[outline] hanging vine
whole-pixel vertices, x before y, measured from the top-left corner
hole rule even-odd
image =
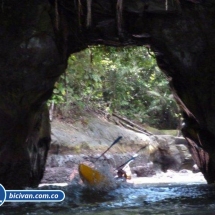
[[[117,25],[118,33],[119,37],[122,37],[123,35],[123,27],[122,29],[123,21],[122,16],[123,4],[123,0],[117,0],[116,11],[117,21]]]
[[[59,15],[58,4],[58,0],[55,0],[55,26],[58,31],[59,29]]]
[[[86,25],[88,29],[91,25],[92,13],[91,9],[92,7],[92,0],[87,0],[87,24]]]

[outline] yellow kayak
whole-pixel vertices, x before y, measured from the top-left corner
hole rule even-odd
[[[103,184],[105,184],[107,182],[107,178],[103,174],[96,170],[92,168],[91,167],[84,164],[79,164],[79,173],[81,178],[84,183],[88,185],[97,186]]]

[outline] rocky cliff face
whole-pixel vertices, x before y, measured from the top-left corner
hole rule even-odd
[[[122,139],[115,145],[103,156],[96,162],[95,166],[102,169],[109,168],[113,175],[116,175],[116,169],[131,158],[134,154],[138,154],[134,161],[130,163],[131,171],[139,176],[149,177],[157,173],[172,171],[192,170],[194,163],[187,146],[187,141],[183,138],[170,135],[152,135],[133,131],[124,127],[116,125],[101,117],[89,115],[84,117],[87,123],[83,125],[80,121],[76,121],[73,125],[55,119],[51,124],[52,126],[52,140],[49,152],[44,176],[41,183],[63,183],[73,181],[76,174],[78,177],[78,165],[81,163],[89,163],[91,166],[97,157],[98,158],[113,142],[118,136],[122,136]]]
[[[0,181],[7,189],[20,188],[27,186],[37,186],[43,174],[46,157],[50,141],[50,132],[48,118],[45,105],[46,100],[51,96],[54,83],[65,68],[67,57],[72,53],[85,48],[91,44],[101,44],[115,46],[140,45],[148,45],[154,52],[160,67],[167,75],[176,99],[183,110],[185,122],[183,132],[189,143],[195,160],[209,183],[213,183],[215,179],[215,165],[214,146],[215,122],[213,117],[215,112],[214,99],[214,69],[215,65],[214,56],[215,41],[214,32],[215,4],[213,0],[191,1],[185,0],[165,1],[155,0],[147,1],[137,0],[133,1],[125,0],[79,0],[75,1],[61,0],[26,0],[22,1],[6,0],[1,2],[0,15],[0,46],[1,50],[0,57],[0,163]]]
[[[214,69],[215,65],[214,60],[214,55],[215,41],[213,36],[214,32],[214,24],[212,20],[215,18],[214,10],[215,4],[209,1],[205,1],[201,4],[193,4],[185,1],[181,1],[180,10],[173,15],[163,16],[150,15],[150,19],[147,17],[148,22],[146,28],[152,37],[151,45],[156,54],[157,61],[160,68],[166,73],[177,102],[183,111],[184,121],[182,130],[183,134],[190,144],[190,148],[194,159],[203,173],[206,179],[209,183],[213,183],[215,179],[215,159],[214,155],[215,149],[214,140],[215,136],[215,122],[213,118],[215,112],[214,99],[214,80]]]
[[[3,1],[0,10],[0,51],[0,127],[0,183],[4,185],[7,189],[22,188],[26,186],[37,186],[43,175],[44,167],[50,140],[50,129],[48,113],[45,102],[51,96],[54,83],[59,75],[64,71],[60,69],[62,60],[57,49],[51,20],[48,11],[50,7],[49,3],[45,1]]]

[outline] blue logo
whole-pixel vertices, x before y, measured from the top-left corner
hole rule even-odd
[[[0,184],[0,206],[4,203],[6,196],[6,192],[4,187]]]
[[[65,193],[61,190],[5,190],[5,189],[0,183],[0,206],[5,202],[59,202],[63,201],[65,197]]]
[[[63,201],[65,197],[65,193],[63,191],[59,190],[6,190],[6,202],[59,202]]]

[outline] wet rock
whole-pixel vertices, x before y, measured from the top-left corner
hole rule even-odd
[[[190,172],[190,171],[186,169],[183,169],[178,172],[181,173],[185,174]]]
[[[145,164],[147,165],[133,167],[132,170],[131,168],[133,174],[136,174],[137,177],[150,177],[156,174],[156,172],[153,168],[153,164]]]
[[[41,182],[42,183],[59,183],[70,182],[70,176],[73,170],[71,168],[59,167],[51,167],[53,168],[47,167],[44,173],[44,176]]]
[[[194,163],[192,170],[193,173],[199,173],[200,171],[199,167],[195,164]]]
[[[107,121],[108,120],[103,120],[97,117],[90,116],[85,118],[87,125],[82,125],[79,121],[72,125],[66,124],[57,120],[55,120],[51,123],[52,127],[52,146],[53,153],[68,154],[68,153],[77,154],[90,154],[94,155],[107,149],[113,142],[118,136],[124,137],[112,148],[110,152],[118,152],[122,151],[124,152],[129,151],[134,152],[143,146],[149,144],[151,141],[150,137],[144,134],[135,132],[131,130],[121,127]]]
[[[184,168],[189,169],[191,170],[194,163],[191,155],[188,148],[186,140],[183,138],[178,138],[168,135],[157,135],[153,137],[153,138],[155,142],[154,147],[151,153],[151,161],[159,168],[164,172],[170,169],[177,171]]]
[[[47,161],[46,166],[52,168],[58,167],[71,168],[71,169],[78,165],[80,163],[88,159],[85,159],[83,154],[79,155],[54,155],[50,154],[48,157]]]

